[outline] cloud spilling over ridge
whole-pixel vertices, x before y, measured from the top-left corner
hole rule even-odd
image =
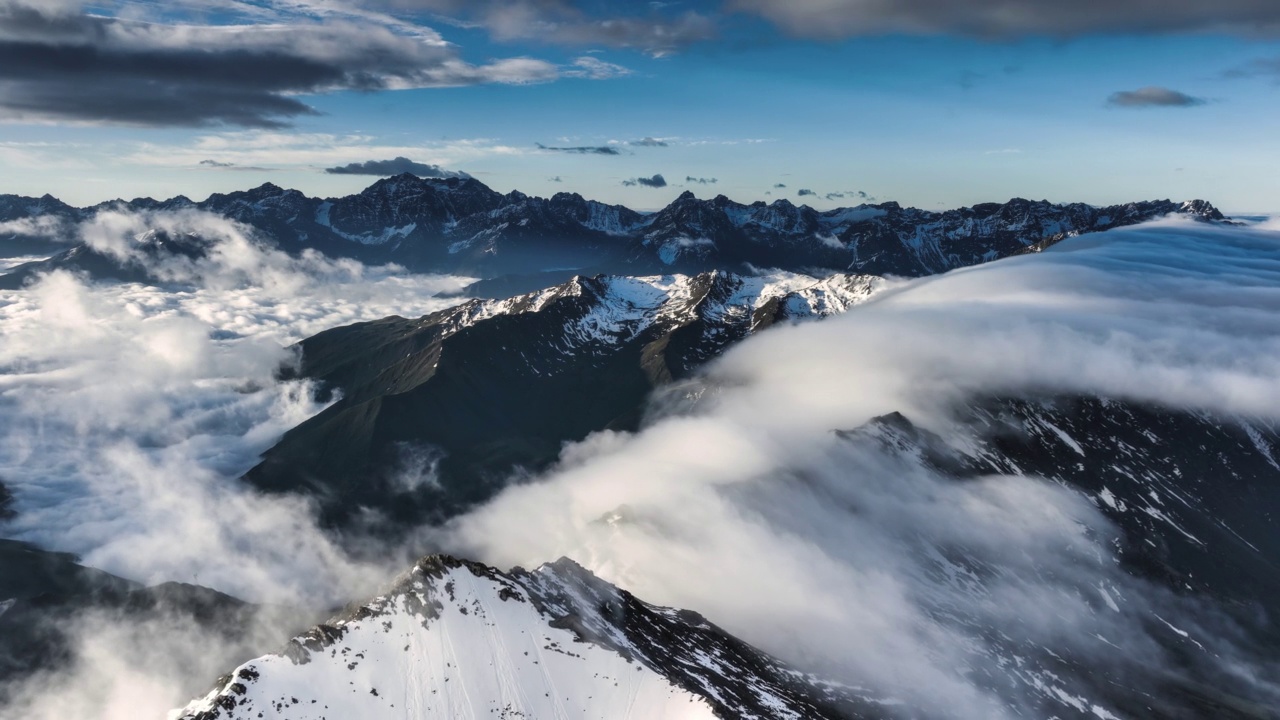
[[[151,126],[193,126],[226,125],[262,128],[284,127],[295,117],[318,114],[297,96],[341,90],[369,91],[495,83],[544,82],[558,77],[559,69],[549,62],[523,57],[497,59],[478,66],[462,61],[455,48],[425,27],[408,34],[403,29],[354,17],[289,19],[281,22],[228,25],[152,22],[91,14],[74,3],[43,3],[30,0],[0,0],[0,119],[27,121],[63,121]]]
[[[1025,717],[1054,702],[1113,717],[1070,679],[1050,677],[1024,659],[1046,647],[1079,658],[1104,677],[1134,656],[1154,670],[1178,672],[1143,624],[1161,617],[1209,647],[1204,657],[1273,699],[1280,696],[1251,658],[1232,647],[1217,614],[1119,571],[1112,546],[1118,530],[1081,494],[1035,478],[997,475],[958,484],[917,463],[832,434],[896,410],[950,437],[951,409],[971,398],[1030,393],[1096,393],[1183,408],[1277,419],[1280,409],[1280,233],[1167,222],[1072,239],[1043,254],[998,262],[899,285],[847,315],[819,323],[772,330],[738,345],[697,383],[672,390],[649,426],[635,435],[601,433],[566,451],[561,468],[541,482],[512,487],[491,504],[454,523],[450,541],[454,549],[506,567],[568,555],[650,601],[698,610],[729,631],[792,662],[905,703],[909,714],[956,718]],[[994,690],[986,681],[1016,667],[1023,691]],[[987,632],[997,627],[1010,646]]]
[[[728,0],[729,8],[762,16],[795,35],[828,38],[898,33],[921,34],[955,34],[989,38],[1036,36],[1064,37],[1095,33],[1136,33],[1229,32],[1237,34],[1275,33],[1280,30],[1280,6],[1266,0],[1226,0],[1206,4],[1197,0],[1086,0],[1064,4],[1055,0],[980,0],[958,3],[947,0]]]
[[[409,172],[420,177],[439,178],[467,178],[472,177],[465,172],[448,170],[436,165],[415,162],[406,157],[401,156],[390,160],[371,160],[363,162],[354,162],[346,165],[326,168],[324,173],[331,174],[391,176]]]

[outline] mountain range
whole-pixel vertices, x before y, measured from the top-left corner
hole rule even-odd
[[[459,274],[488,280],[506,278],[478,292],[494,297],[536,290],[577,275],[696,273],[718,269],[750,274],[764,268],[818,275],[839,272],[918,277],[1008,256],[1040,241],[1134,224],[1172,213],[1223,221],[1223,215],[1207,201],[1146,201],[1108,207],[1016,199],[939,212],[904,207],[892,202],[821,211],[782,199],[743,205],[721,195],[707,201],[687,191],[658,212],[643,213],[565,193],[542,199],[514,191],[503,195],[472,178],[427,179],[406,174],[378,181],[358,194],[323,200],[268,184],[246,191],[212,195],[200,203],[181,196],[161,201],[144,198],[76,209],[52,197],[0,196],[0,252],[8,256],[47,253],[52,259],[25,264],[0,277],[0,287],[16,287],[37,272],[60,266],[124,280],[147,280],[145,268],[76,244],[73,225],[107,208],[138,212],[203,210],[256,227],[261,237],[292,254],[311,248],[332,257],[350,257],[366,263],[396,263],[412,271]]]

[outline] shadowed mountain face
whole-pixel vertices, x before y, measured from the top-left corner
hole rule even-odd
[[[741,338],[775,323],[829,315],[864,300],[884,283],[870,276],[836,276],[820,282],[805,277],[747,278],[725,273],[694,276],[578,278],[540,292],[501,301],[475,301],[414,320],[395,317],[330,330],[301,342],[302,374],[341,394],[341,400],[287,434],[245,478],[261,489],[278,492],[302,492],[318,499],[328,522],[342,524],[358,518],[363,507],[404,523],[444,519],[494,495],[520,470],[540,471],[556,460],[563,445],[601,429],[635,429],[651,388],[683,378]]]
[[[413,271],[463,274],[485,279],[526,276],[504,291],[521,292],[559,282],[575,274],[630,274],[695,273],[718,269],[741,272],[760,267],[815,274],[850,272],[881,275],[922,276],[1009,256],[1041,241],[1135,224],[1172,213],[1219,221],[1224,217],[1207,202],[1148,201],[1104,208],[1018,199],[937,213],[887,203],[821,211],[782,200],[741,205],[723,196],[703,201],[687,191],[660,212],[646,214],[564,193],[545,199],[514,192],[502,195],[471,178],[425,179],[406,174],[379,181],[357,195],[319,200],[269,184],[248,191],[213,195],[198,204],[182,196],[161,202],[147,198],[77,210],[50,198],[0,197],[0,223],[26,221],[25,228],[0,232],[0,246],[9,256],[61,248],[74,239],[73,224],[109,207],[141,211],[201,209],[242,222],[293,255],[307,249],[370,263],[397,263]],[[121,280],[148,279],[106,266],[116,261],[79,245],[45,261],[29,264],[0,277],[0,287],[17,287],[35,273],[63,266]],[[42,232],[63,243],[54,245]]]

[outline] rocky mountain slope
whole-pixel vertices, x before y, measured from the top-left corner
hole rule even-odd
[[[1159,644],[1145,657],[1122,656],[1099,635],[1045,648],[1022,638],[1020,626],[984,627],[980,618],[952,617],[984,641],[977,652],[1011,671],[994,682],[1040,697],[1043,716],[1086,717],[1094,702],[1119,717],[1204,718],[1274,718],[1280,697],[1275,650],[1280,641],[1280,518],[1267,509],[1280,506],[1280,434],[1271,423],[1176,410],[1103,397],[1063,396],[1054,398],[982,398],[956,410],[956,424],[945,438],[922,429],[900,414],[887,415],[841,435],[850,444],[889,453],[909,463],[921,462],[959,482],[1006,474],[1037,476],[1083,494],[1120,529],[1115,551],[1125,572],[1168,593],[1145,590],[1150,597],[1164,597],[1165,608],[1149,606],[1110,585],[1102,576],[1090,576],[1071,591],[1096,599],[1097,611],[1150,634]],[[953,579],[955,593],[982,593],[1002,569],[970,562],[963,548],[941,548],[936,560],[938,572]],[[1231,672],[1231,658],[1242,655],[1266,668],[1262,678],[1244,678]],[[1178,607],[1191,608],[1197,624],[1179,628],[1170,619]],[[1108,668],[1096,666],[1088,657],[1107,657]]]
[[[563,444],[602,429],[634,429],[652,388],[683,378],[736,341],[773,324],[830,315],[867,299],[886,282],[872,276],[836,275],[820,282],[804,276],[744,277],[716,271],[696,276],[580,277],[549,289],[501,301],[475,300],[416,320],[396,317],[332,329],[301,342],[301,375],[321,381],[325,390],[341,392],[341,400],[289,432],[245,478],[255,486],[272,492],[301,492],[318,500],[328,521],[341,524],[371,509],[403,523],[443,519],[494,495],[518,469],[541,470],[557,458]]]
[[[347,718],[398,720],[425,718],[580,718],[618,720],[660,718],[786,718],[801,719],[870,717],[876,702],[853,689],[822,683],[790,669],[691,612],[653,606],[605,582],[566,558],[528,572],[518,568],[506,573],[479,564],[442,556],[424,558],[381,596],[291,641],[282,652],[249,661],[219,680],[212,693],[181,711],[182,720],[311,720]]]
[[[743,205],[722,195],[706,201],[686,191],[662,211],[646,214],[564,193],[540,199],[516,191],[503,195],[470,178],[425,179],[406,174],[378,181],[360,193],[342,198],[316,199],[268,183],[248,191],[213,195],[199,204],[181,196],[160,202],[149,198],[79,209],[50,198],[0,197],[0,255],[30,254],[35,248],[58,249],[75,240],[71,227],[99,210],[113,206],[140,212],[196,208],[251,224],[265,238],[292,254],[310,248],[334,257],[351,257],[370,263],[395,262],[415,271],[465,274],[481,278],[551,274],[529,281],[512,291],[544,287],[576,274],[629,274],[694,273],[718,269],[742,272],[759,267],[822,275],[832,272],[921,276],[1008,256],[1044,239],[1098,231],[1138,223],[1172,213],[1220,221],[1223,215],[1206,202],[1150,201],[1100,208],[1078,203],[1065,205],[1019,199],[940,212],[903,207],[893,202],[822,211],[781,200]],[[63,266],[102,272],[101,261],[84,257],[98,251],[80,248],[0,276],[0,285],[17,286],[34,272]],[[52,236],[64,245],[49,244]]]

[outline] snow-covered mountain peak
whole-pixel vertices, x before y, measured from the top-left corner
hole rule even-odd
[[[607,719],[816,718],[845,716],[862,699],[841,696],[731,637],[693,613],[649,605],[602,580],[566,558],[528,572],[518,568],[506,573],[478,563],[436,554],[421,560],[381,595],[291,640],[280,652],[250,660],[221,678],[209,694],[171,715],[182,720],[306,720],[359,718],[363,720],[416,720],[420,718],[594,718]]]

